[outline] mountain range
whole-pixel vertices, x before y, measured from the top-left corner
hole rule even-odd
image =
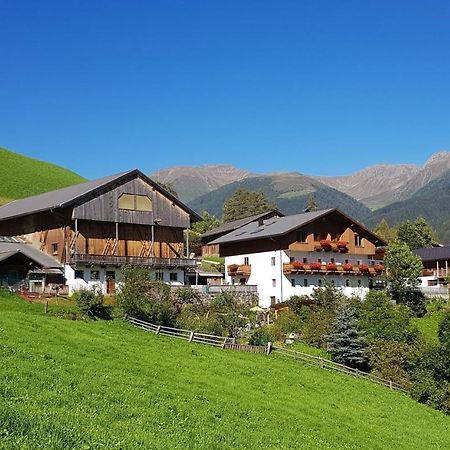
[[[450,242],[450,152],[441,151],[432,155],[423,166],[408,164],[390,165],[386,164],[370,166],[351,175],[332,177],[310,176],[297,172],[257,174],[229,165],[220,164],[195,167],[175,167],[161,170],[149,175],[157,181],[168,183],[177,191],[181,200],[200,213],[205,210],[221,218],[223,203],[239,188],[264,192],[270,202],[275,204],[285,215],[301,212],[312,195],[320,208],[337,207],[372,228],[383,218],[392,226],[402,221],[422,216],[435,228],[442,242]],[[85,178],[65,168],[0,148],[0,205],[8,201],[83,182]]]
[[[371,166],[350,175],[332,177],[310,176],[297,172],[257,174],[228,165],[205,165],[198,167],[175,167],[159,171],[150,175],[157,180],[171,184],[179,194],[181,200],[185,201],[193,209],[201,212],[205,210],[219,217],[221,216],[223,203],[239,188],[263,192],[285,215],[301,212],[305,207],[310,196],[314,197],[320,208],[337,207],[370,226],[374,226],[384,217],[391,226],[407,219],[414,219],[420,215],[432,224],[444,242],[450,241],[450,208],[448,208],[450,193],[450,151],[440,151],[432,155],[423,166],[408,164],[380,164]]]

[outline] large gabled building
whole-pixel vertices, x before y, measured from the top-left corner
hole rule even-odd
[[[120,267],[125,264],[136,264],[151,267],[155,278],[174,284],[184,284],[185,271],[196,266],[196,260],[189,258],[188,242],[184,240],[184,232],[195,221],[202,220],[197,214],[137,169],[111,176],[15,201],[0,207],[0,236],[16,237],[52,258],[62,266],[62,278],[71,290],[92,285],[100,285],[105,293],[113,293],[120,278]]]
[[[226,281],[231,284],[257,286],[261,307],[268,307],[287,300],[294,295],[311,294],[313,289],[328,282],[342,289],[345,294],[363,297],[368,290],[376,285],[376,281],[382,270],[381,262],[383,253],[379,250],[388,243],[357,222],[337,209],[329,209],[282,217],[276,216],[251,222],[208,243],[219,247],[220,256],[224,256],[227,270]]]

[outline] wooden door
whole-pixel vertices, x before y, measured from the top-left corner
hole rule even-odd
[[[111,295],[115,293],[115,271],[106,271],[106,290],[108,295]]]

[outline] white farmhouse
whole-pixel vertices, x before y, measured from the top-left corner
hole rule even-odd
[[[210,242],[209,245],[219,247],[220,256],[224,256],[227,270],[225,281],[230,284],[249,285],[257,286],[260,306],[266,308],[287,300],[292,296],[310,294],[314,288],[330,283],[342,289],[345,294],[364,297],[368,290],[376,286],[378,277],[384,268],[381,263],[383,255],[381,247],[388,245],[385,241],[357,222],[337,209],[329,209],[282,217],[274,216],[253,221]]]

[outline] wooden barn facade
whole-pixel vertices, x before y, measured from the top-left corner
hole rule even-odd
[[[142,265],[151,268],[155,278],[173,284],[184,284],[186,270],[196,267],[196,260],[189,257],[189,246],[183,237],[193,221],[201,220],[197,214],[137,169],[127,172],[12,202],[0,208],[0,235],[17,237],[57,260],[64,268],[65,281],[71,291],[83,287],[99,284],[105,293],[113,293],[120,278],[120,267],[126,264]]]

